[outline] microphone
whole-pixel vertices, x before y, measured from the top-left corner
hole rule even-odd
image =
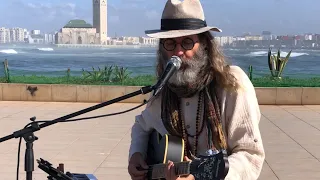
[[[178,56],[172,56],[170,60],[168,62],[166,66],[166,68],[161,77],[156,84],[156,85],[153,86],[154,90],[154,94],[153,95],[155,96],[160,92],[163,87],[174,73],[178,70],[180,69],[182,61],[181,60]]]

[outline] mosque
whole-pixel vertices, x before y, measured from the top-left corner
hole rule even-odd
[[[107,0],[92,0],[93,8],[93,25],[90,24],[83,20],[79,19],[71,20],[57,33],[56,32],[55,38],[56,44],[97,44],[106,45],[108,44],[107,31]]]

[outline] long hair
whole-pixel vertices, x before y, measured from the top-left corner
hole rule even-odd
[[[212,73],[213,75],[213,80],[217,86],[218,86],[226,90],[235,91],[238,89],[239,85],[236,81],[235,77],[234,77],[230,71],[230,67],[220,47],[215,40],[212,34],[208,31],[198,35],[201,45],[205,45],[206,46],[205,50],[207,51],[208,55],[208,67],[205,68],[208,73]],[[165,59],[164,52],[164,48],[162,47],[161,40],[160,40],[159,44],[159,48],[157,54],[157,65],[156,69],[157,73],[157,76],[159,79],[165,69],[163,69],[164,65],[164,57]]]

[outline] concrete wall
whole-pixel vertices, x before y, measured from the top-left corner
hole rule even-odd
[[[103,102],[128,94],[135,91],[140,90],[141,87],[137,86],[116,86],[72,85],[46,84],[42,85],[32,84],[12,84],[0,83],[0,101],[44,101],[67,102],[92,102],[96,103]],[[259,104],[264,105],[316,105],[314,104],[320,105],[320,88],[303,87],[291,88],[273,87],[271,88],[256,88],[256,92]],[[151,95],[150,94],[140,95],[122,101],[120,102],[135,103],[141,103]],[[33,91],[34,89],[34,93],[30,93]]]
[[[318,87],[288,87],[290,88],[284,87],[273,87],[269,88],[255,88],[259,104],[281,105],[320,105],[320,88]]]
[[[135,91],[140,90],[141,87],[135,86],[99,86],[89,85],[91,86],[83,85],[75,85],[43,84],[10,84],[0,83],[0,101],[44,101],[67,102],[102,102],[110,100]],[[143,95],[139,95],[122,101],[120,102],[133,103],[140,103],[149,98],[150,94]],[[32,89],[36,89],[32,96]]]

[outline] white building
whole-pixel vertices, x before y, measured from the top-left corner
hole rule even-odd
[[[258,35],[247,35],[249,36],[245,36],[245,40],[248,41],[252,41],[261,40],[264,38],[262,36]]]
[[[0,43],[9,43],[24,42],[25,36],[24,29],[20,28],[10,28],[10,29],[3,27],[1,27],[0,30]]]
[[[2,27],[0,29],[0,44],[2,44],[6,43],[6,28]]]
[[[54,43],[54,35],[52,34],[44,34],[44,43],[46,44],[50,44]]]
[[[244,41],[247,40],[243,37],[236,37],[235,36],[234,41]]]
[[[28,37],[29,37],[30,33],[27,29],[24,29],[24,40],[25,42]]]
[[[220,36],[222,37],[216,36],[218,37],[215,37],[216,42],[221,46],[229,45],[233,43],[232,42],[234,41],[234,38],[231,36]]]
[[[31,35],[40,35],[40,30],[32,30],[31,33]]]
[[[11,36],[10,33],[10,29],[5,29],[5,31],[6,43],[8,43],[12,42]]]
[[[15,33],[15,42],[24,42],[24,36],[25,38],[24,33],[24,29],[20,28],[13,28],[13,30]]]
[[[124,44],[129,45],[135,45],[139,44],[139,37],[121,37],[117,39],[119,39],[119,40],[124,42]]]
[[[12,42],[16,42],[16,31],[15,30],[11,28],[10,30],[9,28],[10,38],[11,43]]]
[[[306,34],[305,36],[305,40],[312,40],[312,34]]]
[[[31,36],[30,34],[28,38],[27,39],[27,43],[32,44],[43,44],[45,43],[44,36],[39,34],[34,35],[33,33]]]
[[[155,38],[144,37],[140,37],[139,39],[139,43],[143,45],[158,45],[159,43],[159,39]]]
[[[54,42],[54,34],[49,34],[48,41],[48,43],[53,44]]]
[[[272,40],[272,33],[269,31],[263,31],[262,34],[262,40]]]

